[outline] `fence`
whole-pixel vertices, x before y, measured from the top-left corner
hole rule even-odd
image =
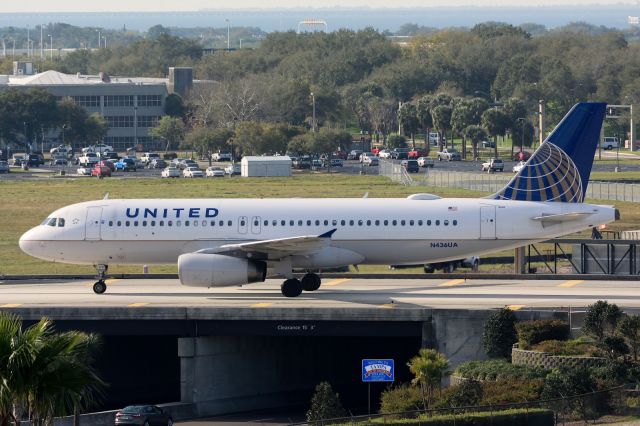
[[[363,415],[303,422],[299,423],[290,423],[290,426],[299,425],[319,426],[332,425],[360,425],[383,424],[399,424],[396,419],[415,419],[415,422],[401,422],[408,424],[419,424],[422,420],[426,426],[441,416],[453,416],[455,425],[455,417],[460,416],[459,421],[466,413],[486,413],[490,424],[508,424],[503,417],[508,413],[517,413],[520,418],[524,410],[525,423],[528,410],[543,409],[551,410],[556,424],[564,424],[568,421],[581,420],[585,422],[594,421],[603,415],[610,414],[628,414],[626,399],[634,385],[623,385],[611,388],[578,395],[550,399],[498,405],[454,407],[420,410],[398,413]],[[534,420],[536,411],[532,411],[530,420]]]
[[[481,192],[494,193],[503,188],[514,175],[507,173],[498,173],[494,174],[473,172],[444,171],[427,168],[411,177],[401,165],[387,161],[381,160],[378,173],[406,186],[414,186],[419,185],[435,187],[459,188]],[[586,196],[592,199],[618,201],[640,202],[640,185],[609,182],[592,181],[588,184]]]

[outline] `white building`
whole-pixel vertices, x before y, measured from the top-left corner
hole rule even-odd
[[[291,158],[288,156],[247,156],[242,158],[241,165],[241,175],[244,177],[276,177],[291,176],[292,162]]]

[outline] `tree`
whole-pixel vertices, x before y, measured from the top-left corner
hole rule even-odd
[[[180,146],[184,148],[195,149],[199,154],[208,158],[208,159],[211,166],[211,154],[214,152],[221,151],[227,147],[229,139],[233,136],[233,132],[231,130],[223,128],[216,128],[196,127],[187,133]]]
[[[412,140],[412,143],[415,148],[415,134],[417,131],[419,123],[417,115],[417,111],[416,106],[412,103],[406,102],[399,108],[398,113],[398,119],[402,126],[405,134],[409,134]]]
[[[106,135],[108,131],[109,127],[107,122],[101,114],[96,112],[92,114],[86,119],[85,124],[85,131],[86,139],[93,142],[102,141]]]
[[[172,147],[177,148],[184,135],[184,124],[179,118],[167,116],[163,116],[159,121],[157,127],[149,129],[149,133],[151,136],[160,137],[166,141],[165,151],[168,151]]]
[[[466,407],[479,405],[482,400],[483,394],[483,390],[482,385],[478,380],[468,379],[458,385],[447,388],[438,404],[441,407]]]
[[[515,327],[516,319],[515,314],[508,308],[502,308],[491,314],[484,324],[484,329],[482,339],[482,344],[487,355],[491,358],[505,358],[510,359],[512,346],[517,342],[517,336]]]
[[[164,110],[167,115],[174,117],[182,117],[186,114],[186,109],[183,103],[182,97],[176,93],[171,93],[166,97]]]
[[[562,368],[554,370],[546,376],[544,385],[540,397],[541,400],[552,400],[549,404],[549,408],[553,409],[556,413],[556,418],[561,411],[568,412],[575,411],[580,414],[585,415],[586,404],[587,400],[583,398],[568,399],[573,396],[592,392],[596,390],[596,384],[592,378],[589,371],[583,368]],[[564,399],[560,401],[553,401],[559,399]]]
[[[402,148],[406,147],[406,139],[405,137],[400,135],[393,134],[388,137],[387,146],[387,147],[391,149],[396,148]]]
[[[466,158],[466,138],[463,131],[474,121],[473,112],[470,101],[463,99],[456,103],[452,111],[451,120],[451,124],[452,130],[463,138],[462,151],[462,157]]]
[[[434,99],[429,95],[425,95],[418,100],[416,108],[416,114],[419,124],[424,131],[425,135],[425,145],[426,155],[429,156],[430,146],[429,135],[430,131],[433,126],[433,119],[431,113],[431,105]]]
[[[439,389],[443,378],[450,374],[448,360],[440,353],[435,350],[423,348],[419,350],[419,354],[411,359],[407,365],[414,376],[412,383],[420,386],[423,400],[423,405],[425,410],[431,406],[435,389]]]
[[[434,127],[438,130],[440,136],[439,141],[439,149],[442,150],[443,145],[444,137],[446,130],[450,129],[451,125],[451,120],[452,108],[448,105],[439,105],[431,109],[431,113],[433,120]]]
[[[636,315],[625,315],[618,324],[617,331],[618,335],[624,338],[632,354],[634,362],[638,362],[638,355],[640,351],[640,316]]]
[[[342,417],[346,416],[346,413],[340,402],[339,394],[334,392],[331,386],[328,382],[321,382],[316,386],[314,394],[311,401],[311,406],[309,410],[306,414],[306,418],[308,422],[315,422],[327,419]]]
[[[498,158],[498,150],[497,135],[504,135],[509,125],[509,120],[507,116],[503,111],[496,109],[489,109],[482,114],[482,123],[489,133],[494,139],[495,143],[494,148],[494,156]]]
[[[485,129],[481,126],[477,125],[470,125],[465,128],[463,132],[465,138],[471,141],[473,149],[473,157],[474,159],[478,158],[478,146],[479,142],[487,138],[487,133]]]
[[[52,424],[54,416],[68,415],[75,410],[85,409],[94,403],[104,385],[91,366],[93,359],[92,354],[100,343],[97,335],[71,331],[59,333],[54,332],[52,322],[45,318],[24,330],[20,318],[14,315],[0,312],[0,425],[6,425],[11,421],[16,421],[13,413],[14,407],[21,406],[30,412],[32,424]]]
[[[607,301],[598,301],[595,303],[588,306],[585,316],[582,328],[582,332],[596,339],[598,342],[602,342],[605,337],[613,334],[620,319],[622,318],[623,314],[617,305],[608,303]]]

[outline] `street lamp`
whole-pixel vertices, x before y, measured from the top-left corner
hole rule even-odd
[[[99,29],[94,30],[98,33],[98,50],[101,46],[101,33]]]
[[[315,134],[316,130],[316,117],[315,100],[315,96],[313,92],[311,92],[310,95],[312,98],[312,130]]]
[[[107,46],[107,42],[106,35],[104,36],[102,36],[102,38],[104,42],[104,48],[108,47]]]
[[[229,19],[225,19],[225,22],[227,22],[227,51],[231,50],[230,49],[230,21]]]
[[[52,35],[49,34],[48,36],[50,39],[50,61],[53,61],[53,44]]]

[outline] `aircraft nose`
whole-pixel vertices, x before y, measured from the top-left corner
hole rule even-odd
[[[33,256],[34,254],[35,248],[38,243],[34,237],[36,232],[35,229],[31,229],[22,235],[19,240],[19,246],[21,250],[25,253]]]

